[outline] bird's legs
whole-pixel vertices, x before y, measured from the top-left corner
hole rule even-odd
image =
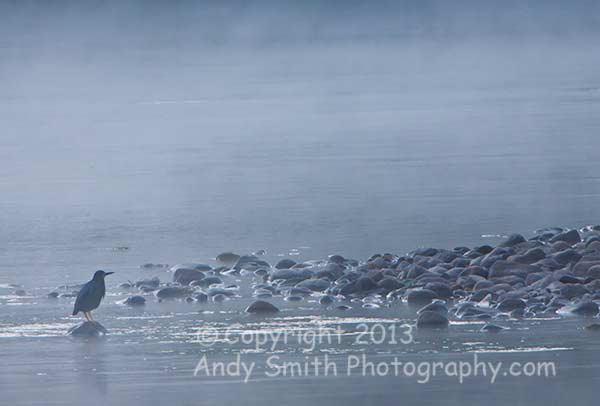
[[[93,322],[94,320],[92,316],[92,315],[91,311],[88,312],[89,318],[89,320]]]
[[[83,312],[84,316],[85,317],[87,321],[92,321],[91,316],[92,315],[88,312]]]

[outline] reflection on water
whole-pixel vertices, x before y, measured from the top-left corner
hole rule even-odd
[[[105,340],[85,340],[75,345],[72,352],[72,362],[74,366],[73,371],[78,379],[76,384],[81,386],[82,390],[89,394],[89,396],[95,396],[98,394],[106,395],[108,388],[108,378],[110,370],[106,365],[111,362],[110,347],[105,346]]]

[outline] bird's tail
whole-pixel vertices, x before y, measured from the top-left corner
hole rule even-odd
[[[76,314],[79,313],[79,311],[78,310],[74,310],[72,314],[72,316],[78,315]]]

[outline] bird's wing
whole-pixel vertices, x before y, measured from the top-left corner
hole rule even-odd
[[[75,302],[74,309],[74,314],[81,310],[81,306],[86,297],[89,297],[91,293],[92,293],[94,288],[93,283],[89,282],[87,282],[87,283],[83,285],[78,294]]]

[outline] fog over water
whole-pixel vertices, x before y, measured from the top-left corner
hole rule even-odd
[[[258,5],[201,3],[164,7],[157,3],[120,5],[3,3],[0,69],[2,140],[0,172],[3,280],[30,267],[91,268],[129,263],[205,260],[227,249],[243,252],[264,248],[274,255],[307,245],[306,259],[338,252],[358,259],[383,250],[401,253],[421,245],[451,246],[480,243],[481,235],[526,232],[548,225],[583,225],[594,222],[599,199],[596,158],[599,90],[597,16],[584,6],[565,9],[559,3],[467,4],[459,9],[442,2],[412,2],[374,6],[367,3],[292,6],[266,2]],[[118,246],[131,247],[124,256],[104,249]]]
[[[338,253],[358,260],[383,251],[402,254],[420,246],[451,247],[499,242],[495,236],[553,226],[579,227],[599,222],[600,192],[600,52],[600,4],[592,1],[492,1],[320,2],[178,2],[174,6],[156,2],[6,2],[0,3],[0,284],[21,284],[28,290],[87,280],[95,269],[116,270],[112,284],[145,276],[138,268],[143,263],[207,262],[223,251],[246,253],[265,248],[269,261],[291,256],[302,261]],[[40,308],[25,309],[22,321],[3,305],[0,317],[19,325],[40,316]],[[70,305],[49,310],[56,323]],[[95,353],[106,365],[99,367],[111,370],[113,362]],[[31,381],[19,380],[16,387],[24,389]],[[18,365],[16,348],[10,359]],[[56,398],[68,399],[68,391]]]

